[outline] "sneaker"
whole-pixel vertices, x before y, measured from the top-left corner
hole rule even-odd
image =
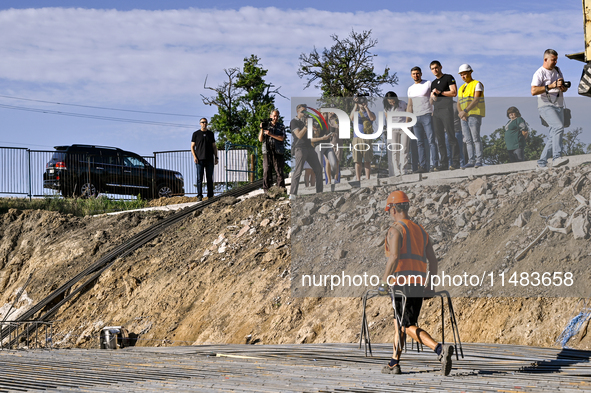
[[[391,368],[388,364],[383,367],[381,372],[384,374],[401,374],[400,364],[397,364],[392,367]]]
[[[450,374],[452,366],[452,356],[454,352],[454,348],[453,346],[448,344],[449,345],[444,345],[443,349],[440,355],[438,355],[438,359],[442,365],[441,372],[442,370],[442,375],[447,376]]]
[[[200,202],[203,200],[203,197],[200,196],[196,199]]]
[[[560,157],[560,158],[553,159],[552,163],[552,167],[554,168],[565,165],[569,162],[569,159],[564,157]]]
[[[538,164],[537,163],[536,170],[539,171],[545,171],[549,169],[547,166],[542,166]]]
[[[474,167],[474,163],[468,163],[466,164],[460,168],[464,169],[469,168],[470,168]]]
[[[459,166],[450,165],[449,168],[450,171],[453,170],[459,169]]]
[[[440,166],[434,167],[433,170],[435,172],[439,172],[448,170],[448,167],[444,166],[446,165],[442,165]]]
[[[482,166],[482,163],[475,163],[474,166],[474,168],[478,168]]]

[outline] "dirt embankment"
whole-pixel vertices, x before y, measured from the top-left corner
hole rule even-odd
[[[338,263],[338,255],[361,253],[376,255],[375,266],[385,263],[380,237],[388,222],[380,205],[395,186],[384,186],[334,195],[313,196],[306,200],[317,207],[312,220],[297,221],[307,216],[299,211],[291,229],[291,203],[284,199],[272,200],[256,197],[240,202],[233,199],[222,200],[170,228],[163,234],[129,256],[116,262],[92,287],[62,308],[55,318],[54,342],[60,346],[97,347],[100,328],[110,325],[124,325],[138,337],[137,345],[180,345],[210,343],[258,343],[353,342],[359,339],[361,304],[360,298],[313,298],[291,297],[292,241],[314,253],[319,249]],[[479,263],[491,271],[529,269],[542,263],[545,270],[564,270],[571,265],[588,281],[591,252],[588,237],[574,238],[573,229],[544,236],[519,264],[513,262],[515,255],[532,241],[547,224],[539,213],[548,204],[562,200],[562,205],[552,209],[550,220],[561,210],[570,216],[579,204],[568,190],[585,168],[501,177],[478,178],[444,187],[405,187],[415,202],[414,217],[434,236],[441,269],[457,273]],[[2,314],[32,272],[32,278],[18,307],[20,311],[25,310],[129,237],[166,217],[166,213],[130,213],[113,216],[79,218],[41,211],[11,211],[0,217],[0,305]],[[577,298],[528,297],[527,288],[513,297],[462,297],[454,300],[462,341],[552,346],[574,313],[582,310]],[[336,220],[348,223],[343,229],[371,232],[371,242],[339,243],[331,238],[309,242],[297,238],[316,225],[327,225],[321,216]],[[386,299],[371,299],[367,308],[373,342],[390,342],[393,336],[392,311]],[[437,338],[441,331],[438,301],[426,301],[420,324]],[[568,344],[580,349],[591,349],[591,341],[585,330]],[[579,193],[589,199],[591,188],[588,182],[580,186]],[[352,221],[352,213],[358,209],[361,213],[358,223]],[[589,223],[589,209],[583,209],[578,211]],[[552,224],[573,227],[566,220],[556,220]]]

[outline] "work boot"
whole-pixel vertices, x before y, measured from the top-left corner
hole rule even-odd
[[[388,364],[383,367],[381,372],[385,374],[401,374],[401,369],[399,364],[397,364],[392,367],[391,368]]]
[[[453,346],[448,344],[443,346],[443,349],[440,355],[438,355],[438,359],[442,365],[441,372],[442,370],[442,375],[447,376],[450,374],[452,366],[452,356],[454,352],[454,348]]]

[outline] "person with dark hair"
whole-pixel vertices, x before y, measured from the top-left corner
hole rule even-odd
[[[401,352],[405,342],[407,333],[417,342],[430,348],[435,352],[442,366],[442,375],[448,376],[452,367],[452,356],[455,348],[451,345],[438,343],[425,331],[417,327],[418,319],[423,302],[424,294],[422,290],[426,285],[427,267],[431,275],[437,274],[438,262],[429,236],[421,225],[411,220],[408,214],[410,203],[407,195],[401,191],[394,191],[388,196],[385,209],[393,221],[386,235],[385,244],[385,252],[387,259],[385,271],[378,289],[378,295],[383,296],[391,296],[396,311],[400,310],[402,315],[395,315],[395,326],[396,332],[394,336],[393,355],[389,363],[383,367],[382,373],[389,374],[401,374],[400,361]],[[410,294],[415,287],[413,297],[395,296],[390,286],[395,286]]]
[[[505,141],[509,156],[510,162],[520,162],[525,160],[524,151],[529,129],[527,124],[516,107],[513,106],[507,109],[507,117],[509,118],[509,122],[504,126],[505,132]]]
[[[409,157],[410,155],[410,138],[400,129],[394,129],[392,135],[393,139],[388,141],[388,143],[393,145],[390,150],[386,151],[393,153],[389,156],[390,176],[399,176],[411,173],[411,169]],[[407,108],[407,103],[404,101],[399,99],[395,92],[391,91],[387,92],[383,101],[383,106],[387,116],[392,116],[392,122],[399,123],[408,122],[406,117],[393,116],[393,112],[406,112]]]
[[[468,154],[468,162],[463,168],[472,167],[477,168],[482,166],[483,152],[480,133],[482,119],[485,115],[484,87],[482,83],[472,78],[472,74],[473,70],[469,64],[462,64],[458,71],[465,83],[460,87],[457,105],[458,113],[461,123],[465,143],[466,143]]]
[[[335,171],[338,171],[338,167],[337,158],[330,142],[333,138],[335,129],[330,126],[330,117],[328,113],[323,113],[323,115],[327,121],[328,125],[328,129],[324,124],[314,123],[313,128],[314,126],[312,143],[317,154],[319,162],[320,162],[322,166],[323,157],[325,162],[326,182],[332,186],[332,176]]]
[[[353,149],[352,153],[355,166],[355,170],[357,181],[361,181],[362,165],[364,166],[366,179],[370,179],[371,168],[371,164],[373,157],[373,146],[364,139],[356,136],[352,140],[352,145],[358,147]],[[359,132],[363,134],[374,134],[373,123],[376,119],[376,115],[369,109],[367,97],[363,96],[357,96],[353,98],[354,106],[350,115],[351,122],[355,121],[355,115],[357,112],[357,121]],[[368,146],[367,150],[364,146]]]
[[[272,174],[272,168],[274,167],[277,179],[277,185],[285,189],[284,170],[284,149],[285,127],[279,118],[280,112],[275,108],[270,115],[270,121],[261,122],[258,140],[262,143],[263,165],[263,189],[266,194],[272,184],[273,177]]]
[[[417,122],[412,128],[414,134],[417,138],[418,156],[418,161],[417,173],[425,173],[430,171],[430,166],[437,166],[438,161],[438,157],[434,134],[432,126],[432,109],[429,97],[431,93],[431,82],[422,79],[422,72],[419,66],[411,68],[411,76],[415,83],[409,87],[407,91],[408,101],[408,112],[413,113],[417,118]]]
[[[531,92],[532,96],[538,95],[538,110],[541,118],[546,122],[549,127],[549,137],[539,160],[538,161],[538,169],[547,169],[548,159],[552,157],[552,166],[557,167],[568,164],[569,160],[563,157],[564,109],[564,93],[569,89],[565,84],[563,75],[560,69],[556,66],[558,53],[552,49],[547,49],[544,53],[543,65],[534,73],[531,85]]]
[[[455,135],[453,119],[453,97],[457,97],[457,88],[455,80],[452,75],[442,73],[442,67],[439,61],[435,60],[430,63],[430,68],[435,77],[431,85],[431,100],[434,106],[433,113],[433,126],[439,150],[440,165],[433,170],[439,171],[460,169],[460,162],[459,145]],[[445,134],[452,149],[452,165],[448,167],[448,161]]]
[[[207,129],[208,122],[206,118],[201,118],[200,124],[201,129],[194,132],[192,136],[191,150],[196,166],[197,175],[196,176],[196,184],[199,202],[203,199],[202,188],[204,170],[207,180],[207,197],[210,198],[214,196],[214,183],[213,178],[214,166],[218,164],[218,153],[213,132]]]
[[[290,199],[295,199],[297,194],[300,178],[304,167],[304,163],[307,161],[313,170],[316,177],[316,192],[320,194],[323,190],[322,173],[322,168],[317,155],[312,146],[310,140],[307,136],[308,129],[306,122],[306,118],[307,104],[300,104],[296,106],[297,115],[290,123],[290,127],[293,137],[292,154],[295,158],[295,162],[290,189]]]

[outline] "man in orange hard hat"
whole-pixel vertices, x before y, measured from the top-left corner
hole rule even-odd
[[[382,369],[382,373],[393,374],[401,374],[399,362],[406,332],[416,341],[429,347],[436,353],[442,365],[442,374],[446,376],[450,373],[452,365],[453,346],[439,344],[425,331],[416,326],[423,301],[422,293],[426,286],[427,266],[428,261],[430,275],[437,274],[437,260],[430,238],[422,226],[410,220],[408,215],[409,205],[408,195],[401,191],[394,191],[388,196],[385,209],[394,221],[387,233],[385,243],[385,253],[388,258],[385,271],[377,293],[383,296],[391,295],[390,286],[395,286],[407,294],[406,301],[400,296],[394,296],[395,310],[402,311],[402,315],[395,315],[395,330],[400,333],[400,346],[398,345],[399,339],[399,333],[395,334],[392,360]],[[402,321],[399,329],[398,317]]]

